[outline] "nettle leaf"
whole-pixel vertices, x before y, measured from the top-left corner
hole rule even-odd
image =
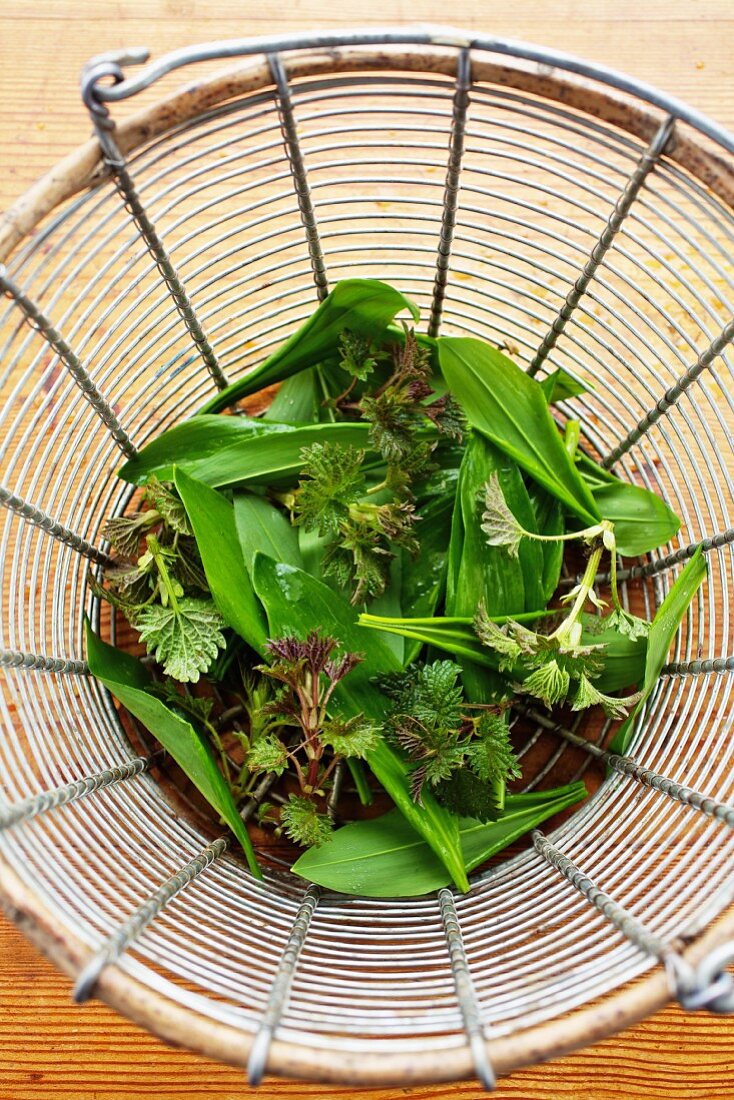
[[[176,532],[185,536],[192,536],[193,532],[182,501],[174,491],[153,475],[146,486],[145,496],[148,501],[156,510],[166,524]]]
[[[145,511],[133,515],[113,517],[107,520],[102,531],[103,538],[109,541],[113,548],[126,559],[135,560],[139,557],[141,539],[158,518]]]
[[[222,632],[224,620],[212,601],[192,598],[181,598],[165,607],[154,603],[136,613],[134,624],[147,648],[163,666],[165,673],[180,682],[198,682],[201,672],[206,672],[219,650],[225,646],[226,640]]]
[[[456,770],[436,784],[434,790],[439,802],[460,817],[471,817],[483,823],[495,821],[501,816],[503,811],[494,788],[485,780],[480,779],[474,772],[467,770]]]
[[[511,556],[517,558],[519,554],[520,543],[525,533],[522,526],[507,505],[499,480],[498,474],[494,471],[486,484],[481,527],[487,538],[487,543],[491,546],[505,547]]]

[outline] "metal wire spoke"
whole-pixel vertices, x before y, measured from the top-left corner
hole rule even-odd
[[[666,148],[673,134],[675,119],[669,115],[661,124],[653,140],[643,154],[610,215],[605,227],[574,285],[568,293],[564,303],[533,359],[528,372],[532,375],[536,374],[554,347],[605,257],[649,174]]]
[[[89,669],[87,662],[83,660],[54,657],[0,648],[0,668],[58,673],[69,675],[88,675]]]
[[[73,992],[73,998],[78,1003],[83,1003],[91,997],[102,972],[107,966],[117,962],[124,952],[131,946],[141,933],[159,914],[165,906],[227,850],[230,842],[225,838],[219,838],[210,844],[175,875],[164,882],[158,890],[132,914],[128,920],[112,935],[84,967],[76,981]]]
[[[140,198],[127,167],[127,163],[113,135],[114,126],[106,111],[96,112],[90,108],[90,112],[107,164],[112,171],[120,194],[165,282],[179,314],[190,334],[216,386],[220,389],[226,388],[229,383],[223,372],[210,342],[199,321],[189,296]]]
[[[603,466],[609,469],[634,445],[638,442],[653,425],[675,405],[690,386],[709,368],[734,339],[734,318],[701,354],[697,360],[658,401],[654,408],[649,411],[629,433],[602,461]]]
[[[278,93],[278,106],[285,151],[289,162],[301,218],[305,229],[313,275],[319,300],[323,300],[328,294],[328,282],[324,258],[304,160],[300,144],[290,89],[285,71],[279,53],[268,55],[268,61]]]
[[[4,293],[13,300],[23,313],[29,324],[42,335],[50,347],[57,353],[84,395],[109,431],[115,442],[127,457],[134,457],[137,452],[130,438],[120,424],[113,410],[93,381],[79,358],[57,330],[39,308],[8,275],[5,266],[0,263],[0,293]]]
[[[317,886],[309,886],[299,907],[274,977],[265,1010],[250,1050],[247,1071],[249,1084],[254,1087],[260,1084],[266,1070],[271,1043],[277,1027],[285,1009],[301,951],[306,940],[311,920],[321,894]]]
[[[83,556],[103,565],[110,564],[109,556],[60,522],[4,487],[0,485],[0,504],[30,523],[44,531],[54,539],[69,546]]]
[[[469,49],[462,49],[458,55],[456,85],[454,97],[448,162],[444,194],[440,236],[436,262],[436,270],[428,332],[431,337],[438,336],[448,282],[450,259],[457,214],[460,179],[471,84],[471,55]]]
[[[150,760],[146,757],[139,757],[126,763],[108,768],[99,773],[73,782],[50,791],[46,791],[0,811],[0,830],[6,829],[22,821],[30,819],[48,811],[70,803],[96,792],[140,774],[149,766]]]
[[[600,746],[531,708],[527,714],[542,727],[555,733],[569,743],[583,750],[619,774],[631,778],[645,786],[663,793],[672,799],[697,810],[703,814],[734,828],[734,807],[722,803],[716,799],[700,793],[657,773],[652,769],[639,764],[634,758],[605,750]]]
[[[441,889],[438,894],[441,916],[449,952],[456,991],[477,1075],[486,1090],[491,1091],[496,1087],[496,1077],[488,1055],[486,1041],[475,989],[467,959],[454,899],[450,889]]]

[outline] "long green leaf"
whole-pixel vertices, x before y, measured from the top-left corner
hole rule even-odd
[[[218,769],[208,744],[195,728],[160,699],[150,693],[153,682],[143,665],[135,658],[101,640],[86,622],[86,648],[90,670],[135,717],[154,735],[218,814],[224,819],[241,844],[251,870],[258,878],[262,877],[248,832],[238,812],[228,786]]]
[[[123,465],[118,472],[120,477],[133,484],[142,485],[153,475],[162,481],[172,482],[174,465],[187,466],[193,462],[206,460],[244,439],[258,438],[268,434],[292,430],[291,425],[255,420],[245,416],[210,416],[197,417],[180,423],[160,434]]]
[[[397,811],[392,811],[381,817],[348,825],[338,830],[322,845],[305,852],[293,867],[293,871],[307,880],[336,891],[372,897],[406,897],[426,894],[449,884],[450,878],[445,868],[425,842],[421,840]],[[583,782],[562,788],[520,796],[507,795],[505,815],[496,822],[485,824],[466,818],[460,820],[460,839],[467,870],[478,866],[522,835],[555,814],[579,801],[587,795]]]
[[[373,678],[398,670],[400,665],[395,655],[376,634],[361,630],[357,622],[357,613],[327,586],[300,570],[258,554],[254,566],[255,591],[266,609],[271,637],[293,634],[302,637],[315,627],[338,639],[347,651],[362,653],[365,659],[338,685],[336,696],[343,710],[349,715],[363,714],[379,723],[384,717],[387,701],[372,683]],[[457,819],[438,804],[430,793],[424,796],[422,807],[413,801],[409,787],[409,768],[401,756],[383,741],[366,759],[369,766],[401,812],[442,861],[459,889],[466,890],[468,886],[459,843]]]
[[[649,633],[641,698],[629,716],[616,733],[610,747],[612,752],[624,754],[632,740],[636,720],[653,692],[680,624],[695,594],[706,576],[707,568],[702,549],[698,548],[677,578],[655,616]]]
[[[471,338],[443,338],[438,339],[440,367],[451,392],[460,403],[471,425],[483,434],[587,524],[592,524],[601,518],[594,499],[564,447],[540,385],[504,355],[484,342]]]
[[[258,436],[247,434],[240,441],[203,458],[192,457],[181,462],[177,468],[213,488],[221,488],[234,485],[289,485],[297,479],[303,466],[302,449],[318,442],[330,442],[362,449],[369,447],[368,436],[369,426],[365,423],[347,423],[329,424],[325,423],[301,427],[280,425],[278,430]]]
[[[291,565],[302,568],[303,564],[299,546],[297,529],[292,526],[280,510],[264,498],[250,493],[237,493],[233,499],[235,524],[246,568],[251,575],[256,553],[263,553]]]
[[[257,653],[262,653],[267,634],[263,610],[256,596],[244,558],[236,525],[234,506],[219,493],[179,469],[174,469],[174,481],[192,526],[212,597],[225,622],[241,636]]]
[[[339,336],[345,328],[376,340],[384,335],[390,323],[397,314],[407,309],[416,321],[419,315],[417,307],[402,294],[384,282],[370,279],[349,279],[339,282],[311,316],[279,349],[259,366],[215,396],[201,409],[203,413],[217,412],[245,396],[306,369],[320,364],[337,361]]]
[[[279,388],[264,416],[264,420],[296,424],[319,423],[320,397],[316,368],[312,368],[286,379]]]
[[[579,450],[576,459],[577,467],[584,481],[592,493],[603,518],[614,522],[618,552],[626,556],[637,556],[650,551],[666,543],[676,535],[680,527],[680,519],[664,501],[652,491],[632,483],[621,480]]]
[[[562,368],[558,368],[539,382],[549,405],[588,392],[590,386],[575,378]]]
[[[400,554],[402,564],[400,601],[402,616],[407,617],[431,616],[435,610],[444,592],[446,577],[448,548],[450,539],[454,492],[448,492],[439,496],[431,497],[417,509],[420,520],[418,528],[420,551],[416,560],[404,550]],[[413,641],[406,648],[403,663],[407,664],[416,658],[421,647],[421,642]]]
[[[616,480],[593,490],[593,496],[604,518],[613,522],[617,548],[620,554],[635,557],[664,545],[676,535],[680,528],[680,519],[662,499],[647,489],[631,483]]]

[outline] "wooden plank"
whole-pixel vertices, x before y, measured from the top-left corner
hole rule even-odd
[[[93,1002],[81,1009],[70,1002],[70,982],[42,959],[15,929],[2,922],[0,930],[0,1098],[18,1100],[132,1100],[154,1093],[157,1100],[209,1100],[213,1097],[232,1099],[257,1095],[245,1087],[242,1071],[170,1047],[136,1028],[104,1006]],[[729,1023],[705,1014],[686,1016],[673,1007],[615,1038],[552,1064],[523,1071],[501,1081],[496,1095],[502,1100],[634,1100],[724,1099],[734,1095],[734,1031]],[[268,1078],[259,1095],[277,1100],[347,1100],[354,1095],[368,1095],[374,1100],[395,1100],[399,1097],[426,1100],[447,1096],[447,1086],[365,1090],[291,1082]],[[464,1082],[449,1089],[454,1100],[476,1100],[485,1095],[475,1083]]]

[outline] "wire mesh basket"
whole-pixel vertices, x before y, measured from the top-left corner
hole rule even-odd
[[[97,134],[30,190],[0,221],[2,390],[2,737],[0,741],[0,892],[9,915],[76,981],[78,999],[95,994],[163,1037],[248,1068],[253,1083],[268,1072],[368,1085],[493,1076],[597,1040],[677,997],[686,1007],[730,1011],[734,881],[730,599],[734,589],[732,505],[734,394],[734,138],[686,106],[614,73],[538,48],[436,27],[220,42],[179,51],[146,66],[144,51],[98,57],[85,70],[82,91]],[[335,281],[348,275],[386,278],[419,302],[431,331],[473,335],[504,345],[534,374],[561,366],[593,387],[560,409],[581,411],[588,447],[621,475],[659,492],[683,518],[679,542],[629,566],[623,577],[652,614],[695,545],[703,541],[710,569],[626,758],[604,753],[606,728],[590,736],[538,722],[518,751],[538,761],[527,778],[534,787],[564,758],[572,774],[601,759],[606,775],[591,799],[561,825],[473,879],[470,892],[382,902],[322,893],[281,869],[256,882],[221,835],[178,803],[151,771],[152,746],[138,743],[84,662],[83,614],[100,621],[87,573],[107,560],[102,520],[126,509],[131,491],[114,476],[120,461],[261,359],[296,327]],[[220,58],[239,59],[115,125],[109,105],[136,95],[181,65]]]

